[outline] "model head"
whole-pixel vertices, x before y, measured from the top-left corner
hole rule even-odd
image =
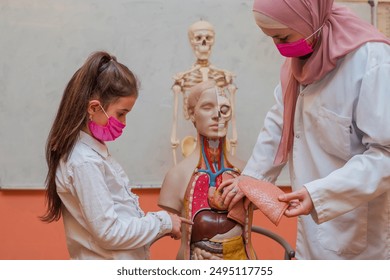
[[[213,139],[224,137],[226,136],[228,128],[228,122],[231,120],[232,114],[231,104],[229,98],[226,93],[226,91],[216,85],[215,81],[211,80],[206,81],[196,85],[190,89],[187,102],[187,107],[190,119],[194,124],[199,134],[208,138]]]

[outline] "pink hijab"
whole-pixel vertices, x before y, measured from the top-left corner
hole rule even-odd
[[[253,11],[261,13],[283,24],[305,36],[310,36],[324,24],[320,36],[319,40],[312,55],[305,61],[295,58],[287,58],[281,69],[280,77],[282,86],[284,107],[283,124],[282,136],[274,162],[274,164],[278,164],[285,163],[292,146],[293,140],[293,126],[296,101],[298,96],[297,92],[299,84],[307,85],[318,81],[335,68],[338,60],[359,47],[363,44],[370,41],[383,42],[389,44],[390,40],[386,37],[370,24],[360,19],[351,12],[345,7],[333,4],[333,0],[254,0]]]

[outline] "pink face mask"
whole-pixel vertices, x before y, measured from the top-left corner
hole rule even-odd
[[[306,39],[301,39],[299,40],[294,42],[277,44],[276,45],[281,55],[285,56],[286,57],[301,57],[309,54],[313,52],[313,50],[312,46],[308,43],[307,43]]]
[[[107,124],[103,126],[96,123],[92,121],[89,121],[88,124],[89,129],[94,137],[99,140],[104,142],[105,141],[112,141],[116,139],[120,136],[121,136],[123,129],[125,125],[112,116],[110,118],[104,110],[102,106],[101,107],[102,109],[106,116],[107,116],[108,120]]]
[[[282,55],[286,57],[302,57],[307,55],[313,52],[312,44],[311,46],[307,41],[307,40],[313,36],[322,29],[322,26],[311,35],[305,39],[301,39],[297,41],[289,43],[286,43],[276,44],[276,46],[281,54]]]

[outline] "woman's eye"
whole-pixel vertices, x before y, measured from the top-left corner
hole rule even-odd
[[[288,38],[288,36],[284,36],[286,37],[279,38],[279,41],[284,42],[286,42]]]

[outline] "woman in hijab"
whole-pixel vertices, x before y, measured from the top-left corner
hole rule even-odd
[[[390,123],[390,41],[370,24],[360,19],[345,7],[335,4],[333,0],[255,0],[253,8],[255,20],[261,31],[272,38],[281,55],[287,57],[280,72],[280,83],[275,89],[276,104],[268,113],[252,154],[242,174],[274,183],[284,165],[288,162],[291,180],[292,192],[280,196],[279,200],[289,203],[285,216],[298,218],[296,253],[297,259],[390,259],[390,131],[388,127]],[[224,203],[232,206],[244,196],[240,190],[232,200],[228,195]],[[237,183],[237,179],[225,189],[233,188]]]

